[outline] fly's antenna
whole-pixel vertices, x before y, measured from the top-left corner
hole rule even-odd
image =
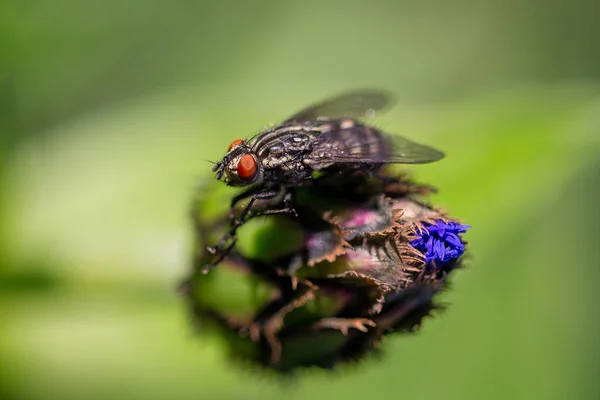
[[[222,177],[224,173],[225,169],[225,165],[222,160],[217,162],[215,162],[212,169],[213,172],[216,172],[216,176],[217,180],[220,180]]]

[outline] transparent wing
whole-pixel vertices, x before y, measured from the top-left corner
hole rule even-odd
[[[336,131],[329,134],[325,134],[322,141],[320,140],[308,157],[310,163],[317,169],[326,167],[336,164],[419,164],[433,162],[444,158],[444,153],[431,147],[414,142],[401,136],[391,135],[380,136],[357,142],[332,139],[328,140],[327,135],[336,135]]]
[[[315,121],[320,118],[330,118],[334,119],[345,118],[359,119],[373,116],[378,112],[390,107],[394,102],[393,97],[384,91],[378,90],[356,90],[358,91],[349,92],[326,100],[320,103],[307,108],[288,118],[285,122],[299,122]]]
[[[433,162],[444,158],[444,153],[432,147],[417,143],[398,135],[384,137],[390,146],[390,152],[383,161],[390,163],[397,163],[416,164]]]

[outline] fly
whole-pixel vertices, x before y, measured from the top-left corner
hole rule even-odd
[[[375,174],[383,166],[389,164],[417,164],[437,161],[445,156],[440,151],[395,135],[388,135],[377,129],[360,121],[363,117],[369,117],[389,106],[392,102],[391,97],[383,91],[364,90],[344,94],[327,100],[298,112],[283,122],[261,132],[247,140],[237,139],[231,143],[225,156],[212,167],[217,179],[222,180],[229,186],[249,187],[233,199],[230,212],[231,233],[215,247],[208,249],[215,254],[232,238],[231,243],[213,265],[223,259],[234,243],[236,229],[245,222],[256,200],[275,199],[284,205],[280,208],[273,207],[261,214],[294,213],[291,188],[308,185],[314,182],[315,172],[322,174],[335,171],[341,175],[359,170]],[[244,199],[250,199],[239,218],[235,219],[235,206]]]

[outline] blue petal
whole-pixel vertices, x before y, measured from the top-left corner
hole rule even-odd
[[[454,259],[452,258],[457,258],[460,256],[460,252],[458,250],[454,249],[449,249],[451,250],[447,251],[447,260]]]
[[[453,259],[460,257],[464,252],[464,244],[458,234],[466,232],[472,226],[464,225],[451,221],[446,223],[438,219],[434,224],[426,223],[422,224],[423,229],[419,232],[419,236],[410,242],[413,247],[425,254],[425,262],[432,263],[437,267],[441,268],[442,265],[449,262]]]
[[[471,226],[467,225],[463,225],[457,224],[457,229],[459,233],[463,233],[467,231],[467,229],[473,228]]]
[[[425,246],[428,253],[429,253],[433,252],[434,244],[434,239],[433,237],[429,237]]]
[[[448,234],[445,239],[446,242],[453,246],[462,246],[462,242],[458,236],[457,236],[453,233],[448,233]]]
[[[421,238],[416,239],[410,242],[410,244],[414,247],[419,247],[423,245],[424,244],[422,236]]]
[[[443,259],[445,255],[445,247],[443,241],[436,241],[434,245],[434,250],[439,259]]]

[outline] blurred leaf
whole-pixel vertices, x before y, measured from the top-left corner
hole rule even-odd
[[[178,388],[183,398],[204,395],[279,398],[279,390],[243,376],[222,363],[217,340],[199,344],[188,329],[174,291],[176,278],[188,267],[185,239],[188,226],[185,210],[192,193],[194,174],[203,169],[197,154],[220,155],[225,138],[203,134],[222,131],[218,116],[226,117],[226,110],[204,108],[202,115],[188,113],[200,99],[164,97],[154,102],[127,105],[57,128],[49,142],[24,142],[12,158],[6,184],[10,190],[3,192],[3,239],[13,266],[22,266],[33,257],[44,257],[51,275],[60,276],[61,290],[34,298],[8,294],[12,306],[5,305],[0,356],[11,361],[11,386],[25,398],[37,398],[51,388],[66,397],[93,393],[98,398],[121,397],[123,392],[146,398],[163,398]],[[473,268],[459,273],[453,289],[443,297],[454,306],[439,318],[427,322],[421,336],[384,342],[387,358],[332,382],[323,375],[306,372],[291,397],[328,397],[385,394],[398,379],[413,384],[403,392],[412,398],[451,397],[558,397],[583,378],[567,373],[581,363],[578,350],[556,352],[562,343],[576,341],[583,333],[562,329],[564,319],[549,311],[566,314],[591,302],[589,295],[579,296],[577,287],[563,283],[569,257],[560,262],[562,244],[573,249],[576,234],[563,243],[558,235],[565,229],[552,230],[556,219],[564,225],[562,194],[570,182],[595,156],[598,100],[586,91],[565,90],[515,93],[438,108],[413,108],[409,119],[391,115],[388,130],[409,131],[411,137],[436,138],[449,155],[443,162],[414,169],[419,177],[442,187],[440,199],[474,226],[467,236],[473,250]],[[163,294],[137,297],[129,292],[136,286]],[[585,265],[588,256],[583,247],[576,265]],[[429,386],[431,369],[444,372]],[[549,362],[545,354],[557,354],[560,360]],[[500,391],[489,380],[506,383]],[[593,224],[576,228],[593,233]],[[225,385],[235,376],[236,385]]]
[[[401,395],[412,398],[597,398],[596,289],[597,156],[600,144],[599,54],[596,43],[600,28],[592,1],[404,1],[352,2],[330,1],[219,3],[153,0],[149,2],[8,1],[0,3],[0,367],[0,398],[145,398],[347,398]],[[461,272],[443,300],[452,303],[450,311],[427,323],[422,335],[409,339],[401,337],[383,344],[387,358],[332,376],[307,371],[291,389],[243,373],[222,362],[222,348],[216,338],[199,341],[191,331],[174,287],[189,266],[187,210],[198,176],[208,177],[209,163],[223,153],[227,144],[326,96],[362,86],[386,88],[399,94],[399,106],[375,122],[385,129],[443,149],[449,156],[442,162],[412,169],[418,178],[441,188],[436,200],[474,226],[467,236],[473,251],[472,268]]]

